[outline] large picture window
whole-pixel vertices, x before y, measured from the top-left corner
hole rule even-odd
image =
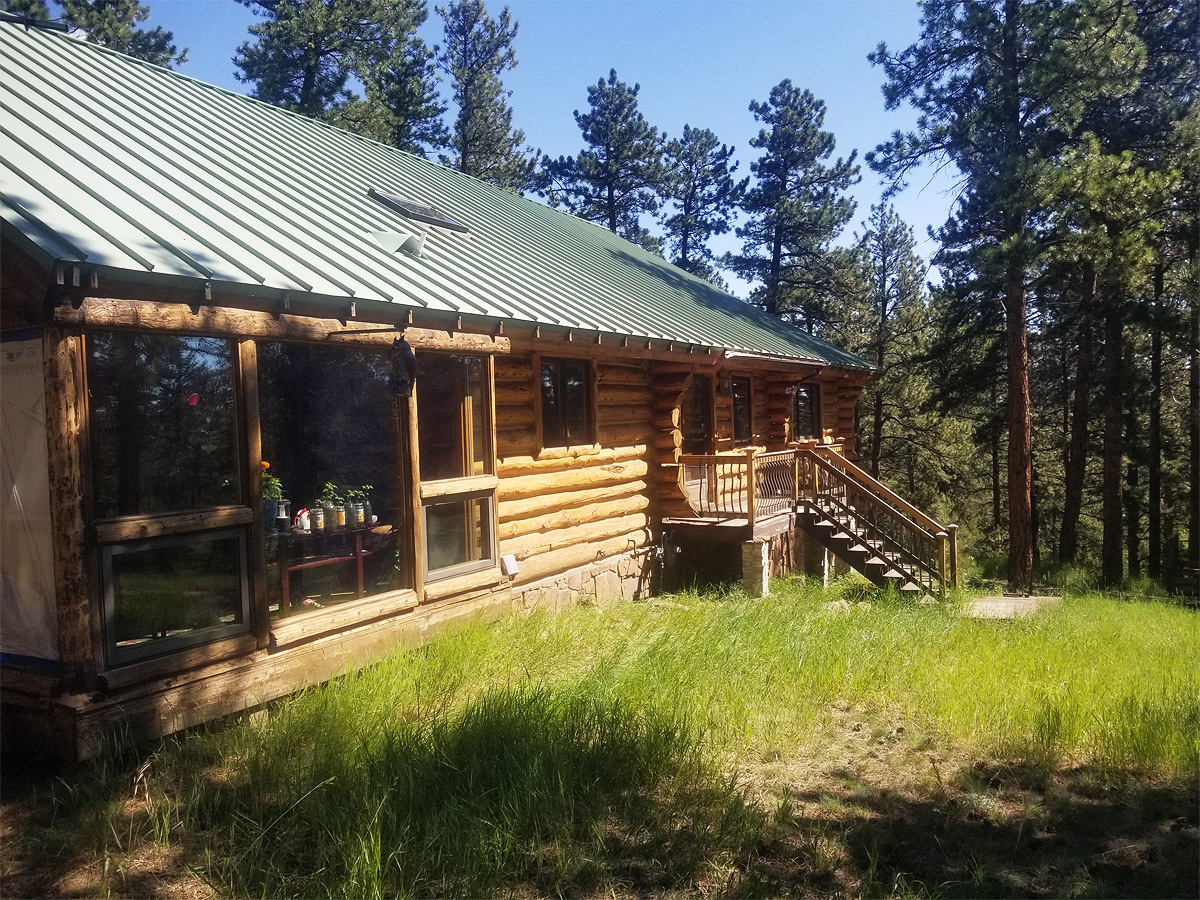
[[[97,518],[168,513],[237,503],[239,499],[234,379],[229,341],[214,338],[113,332],[93,334],[89,340],[88,369],[89,406],[92,424],[93,474]]]
[[[249,631],[247,522],[253,517],[246,506],[239,465],[235,366],[229,341],[206,337],[115,332],[88,335],[87,358],[94,505],[103,597],[103,627],[108,664],[118,665]]]
[[[427,578],[434,580],[487,568],[495,565],[495,487],[492,441],[490,364],[487,359],[472,356],[425,354],[420,359],[417,387],[419,462],[426,549],[424,565]]]
[[[287,520],[267,521],[266,549],[268,604],[272,616],[286,616],[411,586],[400,544],[406,530],[401,480],[399,413],[390,383],[391,367],[386,350],[264,342],[258,346],[258,361],[262,455],[291,512]],[[292,526],[301,510],[307,510],[307,529]]]
[[[540,363],[540,398],[542,429],[542,446],[547,447],[564,447],[593,443],[593,430],[591,420],[591,365],[589,361],[576,359],[542,359]]]

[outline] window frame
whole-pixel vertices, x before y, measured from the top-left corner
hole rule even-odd
[[[248,535],[245,527],[227,527],[213,530],[182,532],[138,540],[121,541],[100,546],[101,603],[103,614],[104,654],[109,666],[121,666],[213,643],[245,634],[251,630],[250,552]],[[118,647],[115,640],[116,600],[112,564],[112,557],[160,548],[190,545],[197,535],[204,535],[209,542],[232,538],[237,541],[237,555],[239,574],[241,622],[195,630],[187,633],[125,648]]]
[[[82,433],[81,448],[86,473],[83,506],[89,527],[90,565],[93,601],[97,616],[92,628],[95,663],[100,670],[120,674],[160,665],[163,659],[177,659],[189,653],[224,655],[224,647],[235,653],[246,639],[261,644],[254,571],[257,561],[256,538],[258,517],[250,499],[255,492],[254,471],[248,473],[245,461],[247,443],[256,427],[246,424],[246,384],[256,381],[256,373],[247,378],[241,338],[231,334],[216,334],[189,329],[133,330],[110,327],[86,328],[81,335],[82,387],[88,425]],[[233,502],[205,507],[102,517],[97,514],[96,470],[100,463],[92,405],[91,378],[92,341],[100,334],[143,334],[159,337],[217,339],[228,346],[232,396]],[[237,535],[241,588],[242,621],[232,625],[206,629],[152,643],[145,652],[119,650],[114,640],[115,606],[112,579],[112,556],[135,552],[146,545],[182,545],[197,536],[208,534]]]
[[[597,362],[595,358],[533,354],[531,358],[534,387],[533,393],[535,410],[536,443],[539,450],[594,446],[598,443],[597,372]],[[550,442],[546,436],[545,421],[546,409],[542,368],[548,364],[558,366],[557,386],[561,394],[563,364],[581,366],[585,377],[583,407],[584,419],[583,434],[580,440],[575,441],[566,436],[566,426],[560,413],[560,428],[564,435],[562,442]]]
[[[499,481],[496,471],[495,360],[493,355],[452,351],[432,351],[430,355],[474,358],[484,362],[482,412],[487,418],[481,429],[490,445],[482,460],[485,472],[481,474],[472,473],[459,477],[428,479],[422,478],[420,452],[420,415],[421,377],[417,381],[412,402],[411,428],[415,462],[413,475],[420,507],[414,526],[418,531],[416,539],[420,585],[433,584],[460,576],[499,568],[498,514],[496,492]],[[430,507],[477,500],[482,501],[489,533],[483,558],[431,570],[428,513]],[[472,421],[470,429],[465,427],[464,438],[472,441],[475,429]],[[473,416],[478,413],[468,396],[466,404]]]
[[[750,446],[754,439],[754,427],[753,414],[754,400],[753,379],[747,375],[735,375],[730,377],[730,392],[733,446],[741,447]],[[744,422],[739,422],[739,385],[744,385]],[[739,424],[745,424],[745,435],[739,435]]]
[[[790,416],[791,440],[822,440],[823,434],[821,408],[821,387],[819,383],[811,383],[807,384],[797,384],[794,389],[791,404]],[[811,410],[811,424],[814,430],[812,434],[804,435],[800,434],[797,427],[798,419],[798,398],[802,392],[809,395]]]

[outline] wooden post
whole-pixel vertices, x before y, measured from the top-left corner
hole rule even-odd
[[[261,492],[262,486],[260,406],[256,341],[247,339],[237,342],[237,370],[241,393],[240,403],[238,407],[241,417],[240,430],[244,437],[247,482],[242,499],[251,506],[254,513],[249,543],[251,595],[250,624],[260,650],[269,646],[270,632],[270,619],[266,569],[265,527]],[[286,569],[280,565],[281,578],[287,579]],[[287,615],[282,600],[279,615]]]
[[[757,450],[756,446],[745,449],[746,484],[745,482],[746,499],[745,508],[746,506],[748,524],[751,528],[754,526],[756,517],[756,482],[754,460]]]
[[[794,513],[798,507],[800,494],[800,477],[801,473],[800,458],[801,450],[797,448],[793,450],[792,470],[793,468],[793,478],[791,488],[791,505]]]
[[[85,483],[88,406],[84,381],[85,351],[82,337],[58,327],[48,327],[42,332],[43,368],[45,375],[45,422],[47,435],[47,464],[56,600],[59,657],[68,689],[93,689],[96,683],[100,628],[97,607],[93,605],[88,559],[92,545],[86,540],[82,500],[88,488]]]
[[[948,571],[948,536],[947,532],[944,531],[937,533],[936,538],[938,543],[939,563],[939,569],[941,586],[940,593],[944,595],[947,589]]]
[[[957,535],[958,528],[957,524],[952,524],[947,526],[947,530],[949,534],[949,548],[950,582],[952,587],[957,589],[959,585]]]

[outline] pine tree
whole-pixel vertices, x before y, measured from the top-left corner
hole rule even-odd
[[[663,161],[663,135],[648,123],[638,108],[637,101],[640,85],[629,86],[618,79],[614,68],[607,78],[588,88],[589,112],[574,110],[574,116],[587,146],[575,157],[543,158],[543,166],[550,182],[539,190],[555,205],[562,205],[578,216],[603,225],[611,231],[657,251],[658,244],[640,224],[640,215],[657,211],[665,173]]]
[[[1009,581],[1014,588],[1028,590],[1032,583],[1034,540],[1032,520],[1032,448],[1027,319],[1029,311],[1028,283],[1039,253],[1038,218],[1047,201],[1036,190],[1061,147],[1081,119],[1088,99],[1127,94],[1134,88],[1143,57],[1141,44],[1132,33],[1130,9],[1120,0],[1069,0],[1053,3],[1012,0],[930,0],[923,5],[922,33],[917,42],[898,54],[881,45],[869,58],[885,71],[884,97],[889,110],[908,100],[921,114],[914,132],[896,134],[867,157],[870,163],[898,183],[916,166],[930,159],[955,163],[962,177],[963,190],[953,223],[942,231],[943,244],[970,248],[970,265],[988,293],[1002,301],[1005,316],[1008,430]]]
[[[443,20],[445,44],[437,54],[437,65],[451,80],[458,113],[450,133],[448,146],[454,154],[440,156],[441,163],[506,189],[521,191],[529,187],[536,160],[523,150],[526,135],[513,127],[513,112],[508,103],[511,92],[504,90],[500,76],[517,65],[514,44],[519,24],[512,20],[506,6],[496,20],[488,16],[482,0],[456,0],[448,6],[435,8]]]
[[[856,152],[827,164],[836,145],[832,133],[822,130],[826,106],[808,91],[797,89],[786,79],[772,89],[767,103],[751,102],[749,109],[765,126],[749,145],[764,152],[750,167],[758,181],[746,193],[743,208],[750,221],[735,232],[744,240],[743,252],[731,259],[731,267],[745,278],[759,285],[751,297],[773,315],[799,317],[811,332],[820,326],[824,318],[823,308],[845,277],[844,256],[831,252],[831,244],[854,215],[855,203],[844,193],[859,180]]]
[[[930,329],[929,314],[923,288],[926,267],[916,253],[913,232],[888,203],[881,203],[872,207],[865,232],[858,241],[859,257],[866,291],[861,306],[863,313],[863,347],[857,352],[876,366],[877,376],[864,399],[870,406],[870,430],[861,446],[872,475],[879,478],[881,458],[886,456],[885,441],[896,442],[915,439],[914,410],[900,401],[924,348],[925,338]]]
[[[60,0],[54,4],[61,19],[69,28],[82,34],[86,40],[159,66],[173,68],[186,62],[187,49],[179,50],[173,42],[173,34],[161,27],[143,29],[136,26],[150,16],[150,9],[136,0]],[[34,19],[49,20],[52,14],[45,0],[4,0],[3,7],[6,11],[27,15]]]
[[[734,149],[719,142],[711,130],[694,128],[685,124],[682,137],[668,142],[665,152],[667,192],[673,203],[674,214],[666,213],[662,219],[669,251],[675,266],[716,283],[719,278],[715,264],[715,255],[707,244],[711,237],[729,232],[738,205],[744,194],[749,178],[736,182],[733,177],[738,164],[732,160]]]
[[[433,53],[416,33],[428,16],[424,0],[239,0],[265,19],[249,29],[256,41],[241,44],[234,59],[240,81],[254,84],[254,97],[329,122],[407,150],[423,153],[425,148],[439,146],[446,134],[440,119],[445,110],[437,98]],[[355,79],[365,87],[365,98],[354,93],[348,87]]]

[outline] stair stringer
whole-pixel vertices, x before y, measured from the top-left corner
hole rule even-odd
[[[897,559],[890,558],[872,545],[854,530],[852,523],[842,521],[813,504],[801,504],[796,514],[796,522],[801,529],[839,559],[882,589],[894,589],[906,595],[916,596],[926,594],[928,590],[907,566]]]

